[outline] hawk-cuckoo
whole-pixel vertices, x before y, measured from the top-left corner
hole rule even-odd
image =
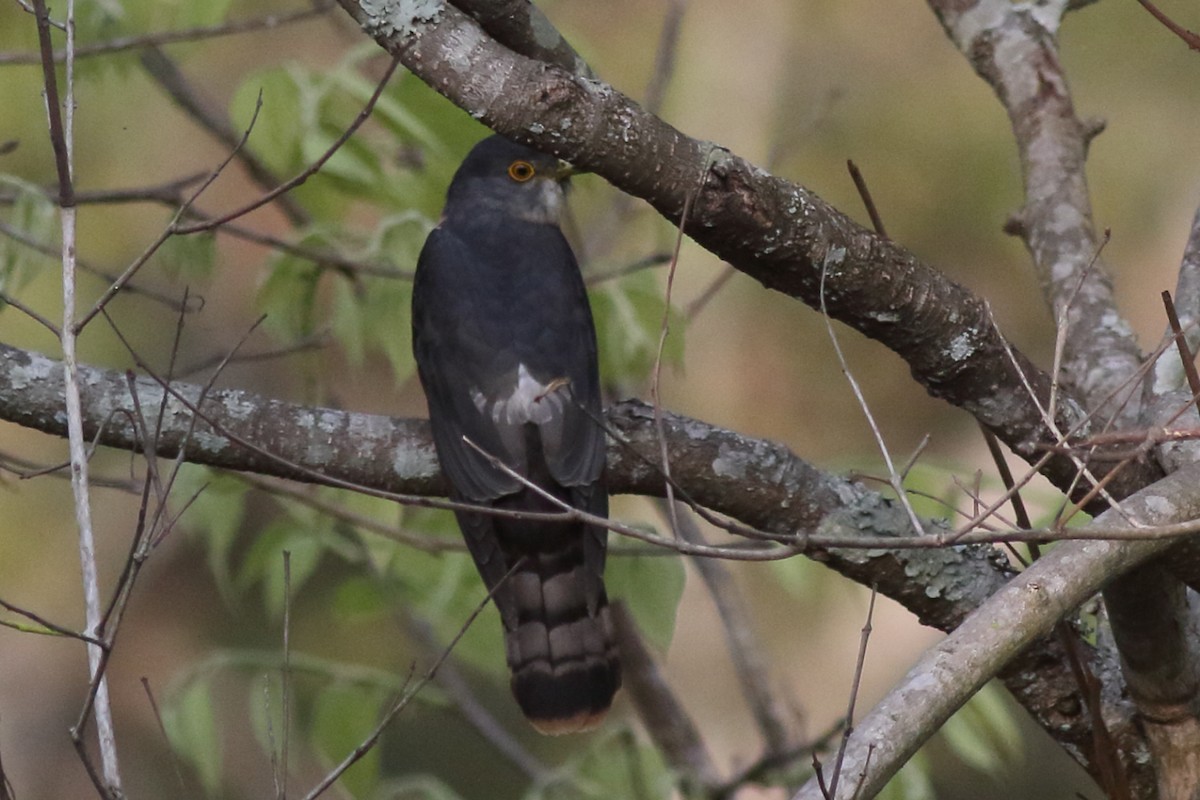
[[[484,452],[558,500],[595,515],[606,516],[608,500],[604,483],[605,435],[598,423],[601,408],[594,324],[576,259],[558,224],[569,169],[562,161],[493,135],[474,146],[451,181],[441,222],[430,234],[419,257],[413,292],[414,353],[427,399],[437,453],[456,500],[510,512],[563,513],[561,508],[494,464]],[[602,526],[460,510],[455,513],[471,554],[498,607],[503,622],[512,690],[524,714],[543,733],[566,733],[594,728],[604,717],[621,682],[603,581],[607,531]]]

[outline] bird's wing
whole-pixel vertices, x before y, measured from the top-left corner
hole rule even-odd
[[[563,486],[582,486],[596,481],[603,470],[605,439],[598,421],[601,413],[594,332],[585,289],[569,247],[557,229],[537,225],[532,245],[526,232],[524,247],[506,256],[521,263],[486,263],[497,255],[469,248],[451,232],[439,229],[432,232],[420,256],[413,298],[414,352],[429,403],[432,426],[443,466],[452,484],[469,500],[483,501],[519,491],[521,484],[464,441],[468,439],[521,475],[530,477],[531,459],[545,464],[553,480]],[[528,423],[537,425],[539,453],[529,453]]]
[[[520,482],[492,464],[487,457],[469,445],[466,440],[512,465],[513,455],[506,450],[499,430],[477,405],[475,393],[482,365],[487,362],[496,345],[488,342],[480,310],[472,310],[470,294],[478,288],[466,285],[460,266],[473,255],[457,238],[441,229],[432,231],[420,255],[413,290],[413,344],[418,370],[428,401],[432,429],[442,467],[454,488],[466,499],[483,502],[519,490]]]

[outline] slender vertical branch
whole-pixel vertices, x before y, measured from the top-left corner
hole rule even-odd
[[[847,744],[854,731],[854,718],[869,639],[873,629],[873,617],[877,593],[876,589],[872,587],[866,620],[861,630],[860,643],[847,710],[844,733],[837,754],[829,789],[829,797],[835,797],[842,773]]]
[[[39,40],[42,56],[48,118],[60,189],[59,202],[61,208],[63,319],[60,338],[64,359],[64,383],[72,484],[79,542],[88,635],[99,636],[102,616],[90,504],[86,444],[83,431],[75,331],[76,217],[73,183],[74,63],[74,0],[68,0],[66,13],[65,90],[62,104],[59,99],[46,0],[35,0]],[[103,674],[104,652],[100,646],[88,645],[89,675],[95,688],[95,712],[105,793],[121,794],[121,781],[106,680]],[[72,732],[77,742],[82,740],[81,726]]]
[[[276,785],[278,800],[286,800],[289,759],[289,739],[291,708],[290,630],[291,624],[291,551],[283,550],[284,587],[283,644],[283,661],[281,673],[281,740],[279,772]]]

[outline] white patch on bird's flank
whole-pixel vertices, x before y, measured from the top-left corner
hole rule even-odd
[[[490,402],[478,388],[473,388],[471,393],[473,402],[481,414],[488,414],[489,404],[491,418],[496,424],[519,425],[527,423],[542,425],[561,415],[570,391],[569,382],[559,379],[543,384],[533,377],[526,366],[522,363],[517,367],[516,386],[508,396]]]

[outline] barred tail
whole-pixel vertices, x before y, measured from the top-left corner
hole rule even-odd
[[[603,720],[620,685],[620,671],[606,597],[602,585],[596,592],[599,577],[588,575],[581,545],[575,544],[559,551],[528,554],[508,581],[516,611],[515,626],[506,621],[505,632],[507,659],[512,674],[511,687],[517,701],[528,720],[542,733],[555,735],[589,730],[598,726]],[[590,585],[593,602],[588,603]]]

